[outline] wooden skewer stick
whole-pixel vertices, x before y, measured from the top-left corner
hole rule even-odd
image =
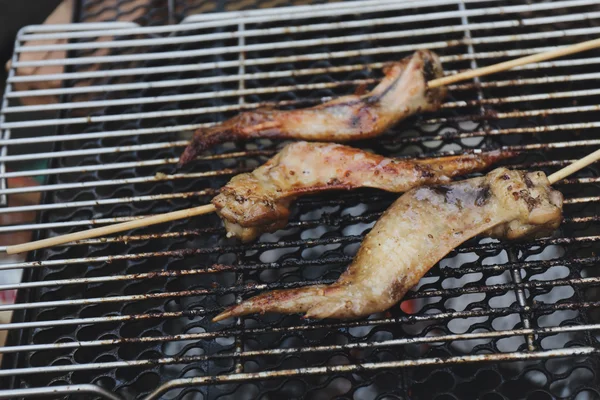
[[[436,79],[428,82],[428,87],[433,88],[448,85],[457,82],[473,78],[487,75],[511,69],[516,67],[557,58],[600,47],[600,38],[579,43],[578,44],[561,47],[555,50],[531,55],[500,63],[485,67],[479,68],[448,76]]]
[[[88,230],[49,238],[17,245],[9,246],[5,249],[8,254],[15,254],[24,252],[53,246],[86,239],[108,235],[133,229],[191,217],[214,212],[217,209],[211,204],[205,205],[152,216],[122,223],[95,228]]]
[[[548,177],[550,184],[553,184],[576,172],[585,167],[595,162],[596,161],[600,160],[600,149],[578,160],[564,168],[552,174]]]
[[[9,254],[14,254],[96,237],[112,234],[138,228],[215,212],[215,207],[211,204],[182,210],[121,223],[36,241],[7,247],[5,251]],[[428,86],[432,88],[446,85],[460,81],[511,69],[515,67],[560,57],[600,47],[600,39],[596,39],[542,53],[536,54],[497,64],[468,71],[434,80],[428,82]],[[563,169],[549,176],[551,184],[571,174],[595,161],[600,159],[600,149],[586,157]]]

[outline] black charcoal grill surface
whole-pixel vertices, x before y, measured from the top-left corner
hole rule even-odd
[[[25,346],[22,350],[4,353],[1,389],[94,384],[127,399],[141,399],[174,379],[207,377],[159,392],[163,399],[476,399],[599,399],[597,346],[598,295],[598,170],[594,164],[555,186],[565,195],[564,222],[554,237],[523,243],[502,243],[479,237],[459,247],[428,273],[400,306],[358,321],[307,321],[296,315],[253,315],[216,324],[209,321],[221,308],[265,290],[333,281],[346,268],[365,234],[397,196],[372,189],[305,197],[296,203],[287,229],[262,236],[258,242],[244,245],[227,237],[216,214],[136,230],[121,236],[33,252],[23,278],[37,286],[19,289],[18,301],[26,306],[14,311],[7,346]],[[108,106],[58,109],[61,119],[90,117],[86,123],[56,123],[57,135],[88,134],[209,123],[228,119],[245,107],[275,105],[285,108],[302,107],[353,92],[359,83],[373,84],[380,76],[380,64],[411,54],[410,47],[426,46],[440,54],[449,73],[597,37],[600,32],[600,8],[579,2],[532,3],[521,1],[443,2],[436,6],[415,2],[414,7],[243,24],[246,30],[360,21],[366,19],[398,17],[401,23],[356,25],[348,28],[245,37],[245,45],[291,42],[286,46],[247,51],[220,52],[215,50],[239,45],[237,37],[146,46],[108,48],[102,57],[213,49],[205,55],[100,63],[91,69],[104,71],[214,63],[214,68],[91,78],[84,85],[92,86],[169,81],[321,68],[335,71],[273,78],[217,79],[207,83],[62,95],[62,102],[108,101]],[[510,166],[551,173],[598,148],[600,52],[593,52],[453,85],[443,110],[407,119],[379,139],[352,144],[388,156],[407,157],[505,147],[523,151]],[[68,168],[66,173],[47,173],[43,204],[88,203],[39,212],[40,238],[77,231],[93,225],[206,204],[233,175],[257,167],[284,145],[281,141],[259,140],[218,146],[181,170],[174,165],[190,133],[168,128],[165,132],[54,141],[52,152],[75,151],[50,158],[49,169]],[[115,40],[179,37],[237,32],[240,25],[224,23],[213,27],[134,36]],[[363,40],[298,47],[297,42],[363,34]],[[242,90],[243,94],[188,99],[182,95]],[[68,74],[88,71],[91,64],[75,63],[67,67]],[[70,51],[74,59],[98,54],[92,49]],[[144,102],[152,96],[179,96],[176,100]],[[270,63],[238,62],[271,57],[279,61]],[[77,87],[82,79],[68,79],[63,87]],[[94,395],[71,393],[64,398],[83,399]],[[387,38],[384,32],[419,32]],[[491,14],[471,11],[506,7]],[[133,99],[130,104],[118,105],[117,99]],[[530,11],[531,3],[548,5]],[[354,50],[349,56],[326,56]],[[78,39],[70,43],[90,43],[92,39]],[[439,13],[446,17],[414,18]],[[310,53],[324,56],[293,59]],[[83,19],[90,3],[82,3]]]

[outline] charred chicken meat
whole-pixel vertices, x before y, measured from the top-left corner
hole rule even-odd
[[[302,313],[311,318],[356,318],[383,311],[399,302],[408,290],[415,285],[428,270],[447,254],[466,240],[480,234],[508,240],[546,236],[558,227],[562,218],[562,194],[551,187],[546,175],[541,172],[529,173],[498,168],[486,176],[444,185],[415,188],[403,195],[386,211],[366,237],[352,263],[336,282],[330,285],[319,285],[287,290],[278,290],[258,295],[228,309],[215,317],[215,321],[234,316],[265,312]]]
[[[264,232],[272,232],[285,226],[288,220],[291,202],[302,195],[332,190],[364,188],[376,188],[391,192],[404,192],[416,186],[449,182],[453,177],[487,168],[496,161],[512,156],[512,152],[502,151],[446,157],[433,159],[409,160],[399,160],[385,157],[350,147],[331,143],[297,142],[286,146],[283,150],[263,165],[252,172],[238,175],[222,188],[219,194],[212,201],[223,220],[229,236],[234,236],[246,241],[252,240]]]
[[[186,164],[203,151],[216,144],[228,141],[236,141],[254,138],[290,138],[306,140],[339,142],[376,137],[396,123],[413,114],[424,111],[433,111],[438,109],[446,94],[446,88],[427,89],[427,82],[443,76],[443,69],[438,57],[435,53],[425,50],[420,50],[398,62],[388,64],[383,70],[385,76],[371,92],[363,95],[352,95],[341,97],[311,108],[294,110],[256,110],[242,113],[231,119],[212,127],[197,130],[192,139],[180,158],[180,165]]]

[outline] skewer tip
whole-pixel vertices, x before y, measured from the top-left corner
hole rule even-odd
[[[17,245],[13,245],[15,246],[7,246],[5,250],[6,253],[10,255],[14,254],[18,254],[24,252],[18,248]]]

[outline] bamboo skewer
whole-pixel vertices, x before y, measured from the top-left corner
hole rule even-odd
[[[556,172],[548,176],[549,184],[553,184],[576,172],[585,167],[595,162],[596,161],[600,160],[600,149],[578,160]]]
[[[479,77],[507,70],[528,64],[540,62],[573,54],[589,50],[600,47],[600,38],[579,43],[574,45],[570,45],[546,52],[531,55],[504,62],[499,63],[489,66],[483,67],[436,79],[428,82],[428,87],[433,88],[447,85],[472,78]]]
[[[211,203],[202,206],[176,211],[135,220],[54,237],[7,247],[6,251],[9,255],[58,245],[80,240],[88,239],[148,226],[215,212],[217,210]],[[528,64],[552,59],[600,47],[600,38],[546,52],[532,55],[480,68],[433,80],[428,82],[428,87],[433,88],[481,76],[492,74]],[[593,153],[554,173],[547,178],[552,184],[600,159],[600,149]]]
[[[54,246],[80,240],[88,239],[125,231],[133,229],[191,217],[211,213],[217,209],[211,204],[200,206],[148,217],[111,225],[101,227],[40,240],[17,245],[9,246],[5,249],[8,254],[14,254]]]

